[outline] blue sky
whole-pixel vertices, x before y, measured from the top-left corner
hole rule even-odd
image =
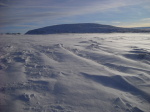
[[[150,27],[150,0],[0,0],[0,31],[1,33],[10,32],[19,32],[24,33],[29,30],[42,27],[59,24],[80,23],[94,23],[107,24],[116,26],[127,27]]]

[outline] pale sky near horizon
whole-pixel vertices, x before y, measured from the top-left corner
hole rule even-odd
[[[32,29],[48,26],[59,24],[81,23],[95,23],[111,25],[125,27],[150,27],[150,0],[0,0],[0,33],[13,32],[19,32],[24,33]]]

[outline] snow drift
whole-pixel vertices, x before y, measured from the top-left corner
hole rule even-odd
[[[66,34],[60,35],[41,35],[40,36],[34,35],[4,35],[0,36],[0,111],[3,112],[149,112],[150,108],[150,45],[150,34]]]

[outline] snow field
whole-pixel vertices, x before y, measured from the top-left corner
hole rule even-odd
[[[68,34],[34,35],[1,35],[0,38],[0,111],[3,112],[85,112],[83,111],[90,112],[149,112],[150,108],[150,42],[150,34],[131,34]]]

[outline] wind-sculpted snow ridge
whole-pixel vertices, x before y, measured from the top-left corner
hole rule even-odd
[[[36,35],[32,36],[26,35],[1,35],[0,40],[0,112],[149,112],[150,108],[150,47],[149,49],[150,41],[150,34],[64,34],[62,35],[43,35],[38,36]]]

